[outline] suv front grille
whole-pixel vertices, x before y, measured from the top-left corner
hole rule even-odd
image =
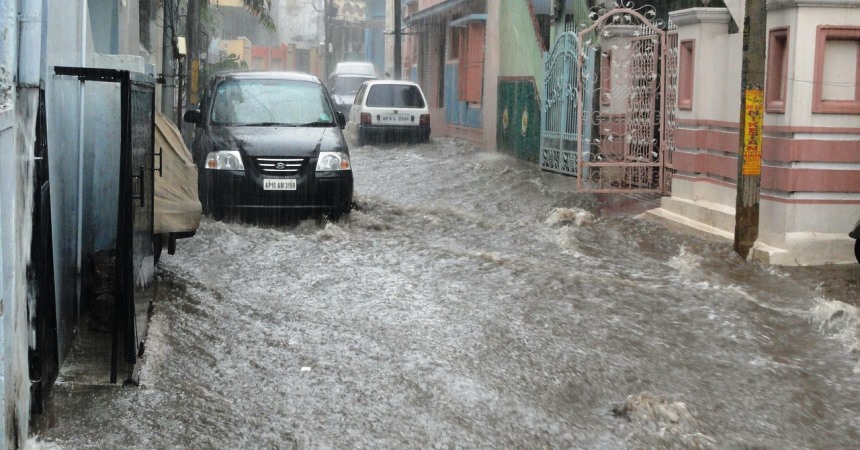
[[[256,165],[261,172],[274,175],[283,175],[283,176],[299,174],[307,163],[307,158],[273,158],[265,157],[263,158],[256,158],[255,161]]]

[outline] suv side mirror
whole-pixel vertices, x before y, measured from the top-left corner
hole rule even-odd
[[[183,115],[183,120],[188,123],[200,124],[202,118],[200,110],[187,110]]]
[[[347,121],[345,116],[342,111],[338,111],[337,110],[336,115],[337,122],[341,129],[344,129],[347,123]]]

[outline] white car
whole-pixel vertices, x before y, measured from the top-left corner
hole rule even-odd
[[[363,145],[371,139],[389,137],[407,138],[419,142],[428,142],[431,131],[429,110],[423,93],[417,84],[407,81],[383,80],[366,81],[357,93],[350,112],[350,119],[356,126],[359,146]]]
[[[362,76],[370,78],[377,78],[378,76],[374,65],[369,62],[339,62],[336,66],[333,72],[329,76],[330,83],[332,84],[337,77],[347,75],[358,76]]]

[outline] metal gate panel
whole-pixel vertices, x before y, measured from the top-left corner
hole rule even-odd
[[[657,74],[659,70],[659,56],[660,48],[658,38],[644,29],[642,35],[632,38],[628,80],[629,78],[631,89],[627,101],[625,144],[623,163],[640,163],[646,165],[626,167],[621,182],[625,185],[634,188],[650,189],[659,185],[661,160],[659,138],[659,125],[656,107],[658,103],[658,91]]]
[[[578,80],[579,72],[579,56],[576,33],[564,32],[556,40],[551,51],[544,58],[544,71],[542,87],[541,130],[541,137],[539,165],[542,169],[572,175],[578,174],[577,156],[578,136],[577,132],[579,119],[576,108],[579,104]]]
[[[112,330],[111,372],[110,381],[115,384],[121,371],[125,372],[125,382],[136,383],[139,358],[143,351],[143,342],[145,338],[148,312],[152,299],[154,275],[154,255],[152,243],[154,190],[154,147],[155,79],[150,76],[122,70],[66,67],[56,66],[54,70],[56,75],[77,77],[81,81],[120,83],[121,138],[119,159],[120,163],[116,244],[116,283]]]
[[[562,33],[544,59],[542,123],[540,165],[542,169],[577,176],[577,190],[593,192],[668,192],[663,172],[670,145],[673,145],[675,97],[666,99],[667,89],[674,89],[677,82],[677,36],[668,42],[663,22],[656,19],[656,11],[650,6],[635,9],[630,4],[614,4],[611,8],[595,7],[590,12],[591,25],[579,31]]]
[[[667,37],[667,44],[664,54],[664,63],[665,71],[663,104],[664,118],[663,116],[664,126],[663,167],[664,173],[663,194],[671,194],[672,179],[675,173],[673,165],[673,157],[676,147],[675,137],[677,104],[678,100],[679,54],[679,35],[670,22]]]
[[[132,301],[127,302],[127,315],[128,325],[126,337],[126,348],[135,350],[126,353],[126,363],[136,364],[137,358],[142,352],[143,342],[146,336],[147,316],[153,295],[152,284],[155,274],[152,235],[154,220],[154,137],[155,85],[144,77],[140,77],[130,74],[128,116],[130,131],[130,176],[128,180],[120,180],[125,183],[131,182],[131,196],[120,200],[120,204],[127,201],[131,204],[125,207],[132,211],[131,230],[132,239],[131,252],[131,264],[134,283],[126,289],[133,290]]]
[[[623,6],[610,9],[596,8],[592,10],[593,24],[578,34],[580,45],[595,48],[594,55],[612,55],[611,73],[613,83],[607,83],[603,80],[592,80],[591,85],[601,100],[597,123],[598,133],[589,146],[580,146],[579,167],[584,176],[578,177],[578,190],[594,192],[662,192],[663,152],[664,132],[660,112],[664,74],[663,53],[665,47],[665,33],[661,28],[662,24],[650,22],[657,14],[651,6],[637,10]]]

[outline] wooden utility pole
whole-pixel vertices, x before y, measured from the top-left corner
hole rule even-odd
[[[740,142],[738,156],[738,175],[735,219],[734,250],[746,259],[758,237],[762,159],[762,139],[763,133],[766,31],[766,0],[746,0],[743,39],[743,54],[740,122]]]
[[[394,0],[394,79],[399,81],[402,77],[402,15],[401,6],[402,8],[401,0]]]

